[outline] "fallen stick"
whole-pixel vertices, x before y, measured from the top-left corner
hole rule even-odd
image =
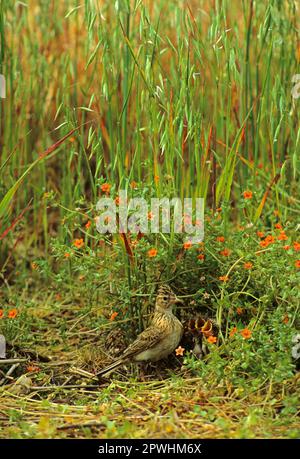
[[[80,375],[81,376],[95,380],[99,381],[95,374],[88,372],[79,368],[73,367],[72,366],[69,370],[71,373]]]
[[[11,367],[4,376],[1,380],[0,382],[0,386],[1,386],[5,383],[6,379],[14,379],[10,376],[14,371],[15,369],[19,367],[20,363],[16,363],[11,366]]]
[[[63,424],[63,425],[57,427],[58,430],[70,429],[75,428],[88,427],[97,426],[101,427],[105,427],[105,424],[102,422],[98,421],[94,420],[96,421],[90,421],[82,423],[67,424]]]
[[[0,365],[12,364],[26,362],[29,360],[24,358],[23,359],[21,358],[17,358],[15,359],[0,359]]]

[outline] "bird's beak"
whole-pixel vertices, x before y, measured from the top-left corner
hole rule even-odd
[[[177,295],[174,301],[174,304],[183,304],[183,302],[179,297],[178,299]]]

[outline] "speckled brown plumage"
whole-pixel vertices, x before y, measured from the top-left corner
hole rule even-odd
[[[155,362],[166,357],[175,350],[181,340],[183,329],[181,322],[175,316],[172,311],[175,303],[180,302],[170,287],[166,285],[160,286],[156,300],[154,314],[150,326],[145,329],[137,338],[134,342],[127,347],[121,356],[108,366],[96,374],[99,376],[103,375],[123,364],[130,362],[137,362],[148,361]]]

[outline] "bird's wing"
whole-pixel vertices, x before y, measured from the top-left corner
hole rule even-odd
[[[151,326],[146,329],[140,334],[138,336],[136,340],[131,344],[128,347],[124,352],[122,356],[124,358],[130,358],[146,350],[150,349],[160,342],[164,338],[165,334],[160,330],[155,327]]]

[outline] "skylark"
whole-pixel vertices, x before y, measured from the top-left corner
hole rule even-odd
[[[166,357],[174,351],[178,345],[182,337],[183,331],[183,326],[173,313],[173,306],[182,301],[178,299],[172,290],[168,285],[163,285],[159,287],[154,313],[150,326],[145,329],[137,338],[134,342],[127,347],[120,357],[95,375],[101,376],[124,364],[131,362],[137,362],[148,361],[155,362]]]

